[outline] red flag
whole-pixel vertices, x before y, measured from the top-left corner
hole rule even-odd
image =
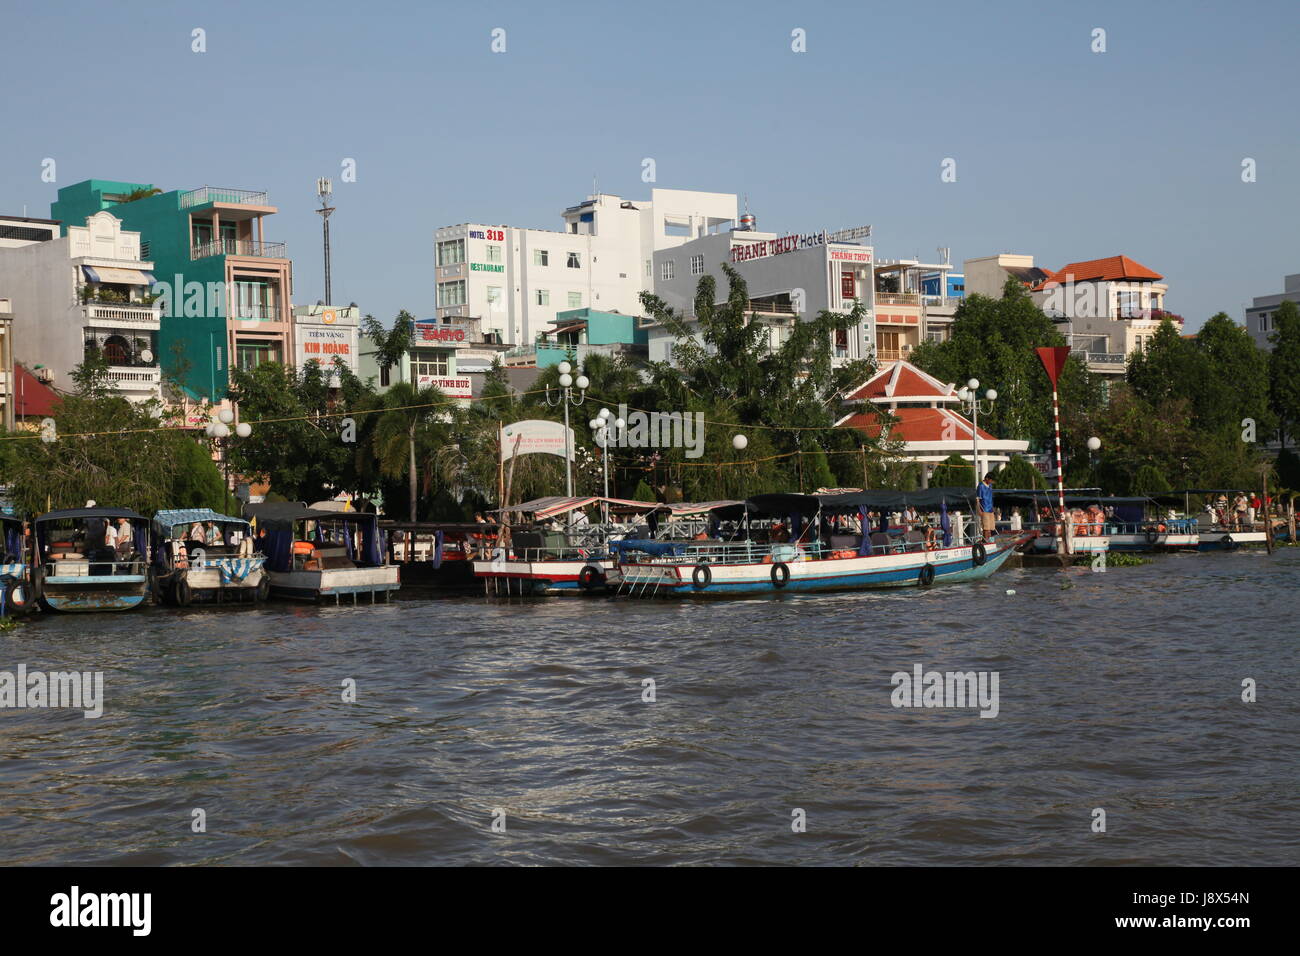
[[[1054,389],[1056,388],[1059,376],[1070,353],[1070,347],[1049,347],[1037,348],[1036,351],[1049,377]]]

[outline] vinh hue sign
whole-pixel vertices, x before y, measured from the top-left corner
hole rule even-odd
[[[417,384],[420,389],[431,386],[439,389],[451,398],[472,398],[471,380],[466,377],[441,377],[429,375],[418,375]]]
[[[544,453],[566,458],[566,429],[562,423],[548,420],[526,420],[503,426],[501,432],[502,460],[508,460],[516,454]],[[572,431],[569,429],[569,439],[567,443],[568,457],[572,460],[574,444],[572,440]]]

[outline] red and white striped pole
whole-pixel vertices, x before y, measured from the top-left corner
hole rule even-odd
[[[1064,505],[1063,468],[1061,442],[1058,392],[1057,388],[1059,376],[1070,353],[1069,347],[1036,348],[1037,353],[1051,381],[1056,460],[1059,526],[1060,532],[1057,536],[1058,552],[1068,553],[1067,532],[1067,524]]]

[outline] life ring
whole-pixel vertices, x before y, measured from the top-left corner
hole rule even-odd
[[[184,576],[179,576],[176,580],[173,587],[174,600],[178,606],[185,607],[189,606],[193,599],[193,591]]]
[[[692,573],[692,581],[694,588],[701,589],[708,587],[712,581],[712,574],[710,566],[706,563],[702,563],[695,566]]]
[[[1148,543],[1154,545],[1158,541],[1159,533],[1156,528],[1148,528],[1146,534],[1146,539]]]
[[[983,542],[977,542],[973,545],[972,552],[972,559],[974,567],[979,567],[985,564],[987,560],[987,552]],[[933,579],[933,570],[930,576]],[[926,566],[933,568],[930,564]]]
[[[783,588],[788,584],[790,577],[790,571],[788,565],[782,562],[774,562],[771,569],[770,575],[773,586],[777,588]]]
[[[578,576],[578,581],[579,587],[583,590],[590,590],[604,584],[605,576],[603,572],[598,568],[591,565],[584,565]]]
[[[928,586],[932,584],[935,578],[935,565],[926,562],[922,567],[919,573],[918,582],[921,586]]]

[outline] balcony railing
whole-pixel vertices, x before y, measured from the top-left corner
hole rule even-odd
[[[1083,360],[1090,366],[1108,365],[1112,366],[1117,365],[1122,366],[1126,364],[1127,356],[1122,353],[1091,352],[1084,349],[1071,349],[1071,354]]]
[[[180,198],[180,208],[187,209],[215,202],[234,204],[268,206],[267,192],[227,188],[205,186],[182,194]]]
[[[882,362],[904,360],[910,355],[911,350],[911,346],[906,346],[899,349],[876,349],[876,355],[877,359]]]
[[[922,296],[912,293],[899,293],[883,292],[877,291],[875,294],[875,300],[877,305],[883,304],[896,305],[917,305],[921,304]]]
[[[795,314],[793,303],[774,302],[749,299],[746,311],[769,314],[791,315]]]
[[[92,322],[98,322],[115,324],[124,323],[134,325],[147,325],[156,326],[160,325],[161,307],[141,304],[99,304],[91,302],[86,305],[87,319]]]
[[[235,321],[281,321],[281,314],[279,306],[254,304],[239,304],[230,318]]]
[[[218,255],[228,255],[273,258],[286,258],[284,242],[261,242],[253,240],[218,239],[196,244],[192,247],[192,260],[195,260]]]
[[[128,367],[110,366],[105,373],[106,380],[122,388],[141,387],[150,387],[158,385],[161,380],[161,373],[158,367]]]

